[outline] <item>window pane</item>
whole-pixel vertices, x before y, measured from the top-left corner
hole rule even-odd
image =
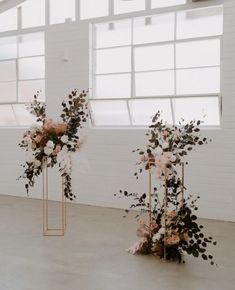
[[[16,125],[16,121],[14,113],[11,105],[1,105],[0,103],[0,117],[1,115],[0,122],[0,126],[12,126]],[[1,95],[0,98],[1,100]],[[1,83],[0,85],[1,87]]]
[[[202,94],[219,93],[220,91],[220,69],[218,68],[203,68],[201,69],[192,69],[178,70],[177,73],[177,86],[176,84],[177,90],[177,94],[181,95],[194,94]]]
[[[153,16],[134,18],[134,44],[147,43],[158,42],[172,40],[174,39],[174,13],[167,13],[169,14],[164,14]]]
[[[175,45],[172,44],[168,45],[163,45],[153,46],[141,47],[135,48],[134,52],[135,66],[135,70],[138,71],[156,70],[167,69],[173,69],[174,67],[174,46]]]
[[[104,73],[125,72],[130,72],[131,70],[131,48],[129,47],[125,47],[123,48],[105,49],[96,51],[96,73],[100,74]]]
[[[41,101],[45,101],[45,81],[43,80],[38,80],[36,81],[20,81],[18,86],[19,100],[21,102],[29,102],[33,101],[33,98],[35,94],[39,91],[40,91],[39,98],[37,98]]]
[[[0,82],[0,103],[3,102],[15,102],[16,100],[16,83],[14,82]],[[0,115],[1,117],[1,113]]]
[[[35,117],[31,114],[29,113],[24,104],[16,104],[12,106],[14,111],[16,120],[16,124],[20,126],[26,126],[30,125],[35,122]]]
[[[44,33],[34,33],[32,34],[27,34],[19,36],[19,56],[21,57],[37,55],[43,55],[44,53]]]
[[[172,116],[171,108],[170,99],[142,99],[138,100],[133,100],[129,101],[131,116],[133,125],[150,125],[152,117],[159,111],[161,112],[161,118],[168,123],[171,124],[173,123]]]
[[[97,24],[93,27],[95,27],[95,41],[96,39],[95,46],[97,48],[111,47],[115,46],[130,45],[131,43],[131,20],[124,20],[122,21],[118,21],[107,23]]]
[[[98,126],[113,125],[130,125],[129,117],[128,112],[127,105],[125,101],[91,101],[92,119],[93,117],[94,124]]]
[[[174,93],[174,71],[159,71],[159,72],[137,73],[135,75],[136,92],[136,96],[158,96],[173,95]]]
[[[120,74],[116,75],[111,75],[97,76],[96,79],[96,88],[95,97],[100,98],[115,98],[130,97],[131,93],[131,78],[130,74]]]
[[[16,58],[17,56],[17,38],[15,37],[6,37],[4,38],[0,38],[0,60],[8,59],[12,58]]]
[[[39,0],[41,1],[35,0],[27,0],[21,5],[22,13],[22,28],[26,28],[33,27],[41,26],[45,25],[45,0]]]
[[[203,8],[185,11],[179,12],[177,14],[177,39],[191,38],[207,36],[220,35],[222,34],[223,24],[223,8],[219,6],[220,7],[215,7]]]
[[[93,18],[98,17],[107,16],[109,12],[109,0],[99,0],[97,5],[97,0],[80,0],[80,18],[83,19]],[[58,0],[56,0],[57,3]]]
[[[151,0],[151,8],[157,8],[166,7],[173,6],[177,5],[186,4],[186,0]]]
[[[177,43],[176,46],[176,60],[177,68],[197,67],[206,66],[213,66],[220,65],[220,40],[218,39],[210,39],[212,40],[207,40],[188,42]]]
[[[63,23],[67,20],[65,19],[71,19],[73,22],[75,19],[75,0],[50,0],[50,23],[52,24]]]
[[[44,61],[44,57],[33,57],[31,58],[19,59],[19,78],[20,80],[29,79],[37,79],[44,78],[44,72],[45,68]]]
[[[1,62],[0,63],[0,81],[12,81],[16,80],[16,62],[14,61],[3,61]]]
[[[0,13],[0,32],[14,30],[18,29],[17,28],[17,9],[15,8],[11,9],[10,9],[4,12]]]
[[[143,10],[145,9],[145,0],[134,0],[130,1],[126,0],[127,1],[121,0],[114,0],[114,13],[117,14],[132,12]]]
[[[206,98],[202,97],[198,98],[178,98],[174,100],[174,104],[175,118],[177,125],[182,118],[184,119],[184,123],[191,121],[193,119],[197,120],[201,120],[203,121],[203,125],[219,125],[220,123],[219,110],[219,102],[218,97],[205,97]]]

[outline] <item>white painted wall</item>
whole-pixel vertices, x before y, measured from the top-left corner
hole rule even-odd
[[[212,138],[213,142],[205,147],[200,147],[190,158],[190,164],[186,170],[186,182],[189,192],[200,193],[201,197],[200,206],[200,217],[235,221],[235,155],[234,151],[235,139],[235,117],[234,113],[235,105],[235,6],[235,0],[225,0],[224,9],[224,36],[223,40],[222,73],[223,111],[221,130],[203,131],[205,135]],[[136,190],[143,192],[147,190],[147,179],[143,178],[137,184],[133,174],[137,157],[131,152],[134,148],[144,146],[144,130],[128,129],[122,130],[118,129],[114,130],[88,129],[83,132],[86,137],[86,143],[81,153],[74,156],[73,177],[74,192],[78,194],[78,198],[76,202],[103,206],[120,207],[126,207],[129,203],[124,199],[117,199],[112,195],[121,189]],[[59,115],[61,102],[72,88],[87,88],[89,77],[88,65],[89,61],[89,29],[88,22],[70,23],[48,27],[46,31],[46,84],[48,112],[54,119]],[[0,129],[0,174],[1,194],[25,196],[23,183],[15,181],[21,171],[19,164],[24,158],[24,154],[17,146],[23,131],[19,129]],[[41,197],[41,179],[31,192],[30,197]],[[58,198],[58,184],[56,181],[51,192],[54,199]],[[62,61],[64,54],[68,56],[68,62]]]

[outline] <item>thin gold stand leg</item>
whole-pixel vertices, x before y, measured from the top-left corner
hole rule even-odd
[[[181,171],[182,169],[181,173],[182,171],[181,186],[181,207],[183,207],[184,203],[184,167],[185,165],[183,161],[181,164]]]
[[[152,185],[151,170],[149,167],[149,228],[150,234],[151,236],[152,220],[152,195],[151,197],[152,193]]]
[[[164,203],[164,224],[165,228],[164,237],[164,261],[166,261],[166,245],[167,229],[167,211],[168,199],[167,201],[168,196],[167,181],[167,169],[165,166],[165,171],[164,175],[165,181],[165,186]]]
[[[49,228],[49,208],[48,187],[48,175],[47,160],[46,157],[43,163],[43,236],[64,236],[67,225],[67,207],[65,198],[64,193],[64,179],[62,176],[62,187],[61,206],[62,217],[61,218],[61,228]]]

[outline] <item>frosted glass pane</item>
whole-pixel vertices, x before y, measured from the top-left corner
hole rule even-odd
[[[127,1],[121,0],[114,0],[114,13],[117,14],[132,12],[143,10],[145,9],[145,0],[125,0]]]
[[[133,125],[150,125],[151,123],[152,118],[159,110],[161,113],[161,118],[168,123],[171,124],[173,123],[172,116],[171,108],[170,99],[141,99],[139,100],[133,100],[129,101],[130,111]]]
[[[220,91],[220,69],[218,68],[203,68],[201,69],[193,69],[179,70],[176,72],[177,86],[176,84],[177,90],[177,94],[181,95],[194,94],[200,94],[219,93]]]
[[[131,78],[130,74],[120,74],[116,75],[111,75],[97,76],[96,79],[96,95],[94,95],[98,98],[119,98],[126,97],[124,98],[130,97],[131,93]]]
[[[98,3],[97,0],[80,0],[80,18],[83,19],[95,18],[98,17],[107,16],[109,12],[109,0],[98,0]],[[55,0],[57,1],[59,0]]]
[[[33,98],[35,94],[39,91],[40,91],[39,98],[37,98],[41,101],[45,101],[45,81],[43,80],[37,80],[35,81],[20,81],[18,86],[19,100],[21,102],[29,102],[33,101]]]
[[[19,56],[21,57],[37,55],[42,55],[45,53],[44,42],[44,33],[40,33],[42,32],[39,33],[27,34],[19,36]]]
[[[21,5],[22,17],[22,28],[26,28],[33,27],[41,26],[45,25],[45,0],[27,0]],[[58,1],[59,2],[62,0]]]
[[[175,45],[172,44],[168,45],[163,45],[153,46],[141,47],[135,48],[134,52],[135,66],[135,70],[137,71],[154,70],[169,69],[173,69],[174,67],[174,46]]]
[[[4,61],[0,62],[0,81],[12,81],[16,80],[16,61]]]
[[[19,78],[20,80],[29,79],[37,79],[44,78],[45,68],[44,61],[44,57],[33,57],[31,58],[19,59]]]
[[[218,39],[210,39],[212,40],[207,40],[187,42],[177,43],[176,46],[176,62],[177,68],[202,67],[200,66],[213,66],[220,65],[220,40]]]
[[[16,83],[14,82],[0,82],[0,103],[3,102],[15,102],[16,100]]]
[[[186,1],[188,0],[151,0],[151,8],[157,8],[166,7],[178,5],[186,4]]]
[[[17,125],[14,113],[11,105],[1,105],[0,103],[0,126],[12,126]],[[1,96],[0,98],[1,100]]]
[[[96,51],[96,73],[100,74],[103,73],[125,72],[130,72],[131,70],[131,48],[129,47],[125,47],[123,48],[105,49]]]
[[[177,39],[191,38],[200,37],[206,36],[221,35],[223,30],[223,8],[219,6],[220,7],[215,7],[203,8],[185,11],[177,13]]]
[[[10,9],[4,12],[0,13],[0,32],[7,31],[16,30],[17,28],[17,9],[15,8],[11,9]]]
[[[3,37],[5,38],[0,38],[0,60],[8,59],[12,58],[16,58],[17,56],[17,38],[15,37]]]
[[[153,16],[134,18],[134,44],[157,42],[165,41],[174,40],[174,17],[175,19],[174,13],[170,13],[166,14],[162,14]]]
[[[219,110],[219,102],[218,97],[211,98],[207,97],[203,98],[199,98],[178,98],[174,100],[174,104],[175,118],[177,125],[182,118],[183,118],[185,123],[190,121],[193,119],[197,120],[201,120],[203,121],[203,125],[219,125],[220,123]]]
[[[50,0],[50,23],[52,24],[63,23],[67,20],[65,19],[71,19],[73,22],[75,19],[75,0]]]
[[[28,126],[35,122],[35,117],[31,114],[30,114],[26,108],[26,106],[22,104],[16,104],[12,106],[14,111],[17,125],[22,126]]]
[[[116,125],[130,125],[129,117],[128,112],[127,105],[125,101],[91,101],[92,118],[95,125],[99,126]]]
[[[137,73],[135,75],[136,92],[136,96],[140,97],[141,96],[158,96],[173,95],[174,93],[174,71],[161,71],[159,72]]]
[[[95,31],[95,41],[96,39],[95,46],[97,48],[110,47],[115,46],[130,45],[131,43],[131,20],[121,20],[123,21],[118,21],[107,23],[96,24],[94,27]]]

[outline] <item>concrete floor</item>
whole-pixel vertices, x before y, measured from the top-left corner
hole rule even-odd
[[[213,267],[200,259],[186,258],[186,265],[181,265],[174,263],[165,263],[151,256],[132,256],[124,251],[136,240],[135,232],[136,226],[135,220],[130,216],[126,219],[121,218],[124,211],[120,210],[79,205],[69,205],[69,227],[65,237],[42,237],[41,233],[42,211],[42,201],[23,198],[0,196],[0,290],[131,290],[211,290],[235,290],[235,223],[230,223],[205,220],[203,224],[207,227],[208,233],[217,239],[218,245],[213,252],[219,267]]]

